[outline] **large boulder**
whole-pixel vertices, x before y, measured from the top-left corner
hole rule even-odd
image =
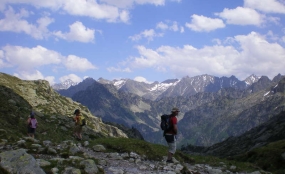
[[[17,149],[19,150],[8,151],[0,153],[1,162],[0,165],[11,174],[25,173],[34,174],[45,174],[45,172],[41,169],[39,165],[33,156],[26,153],[26,150],[22,149]]]

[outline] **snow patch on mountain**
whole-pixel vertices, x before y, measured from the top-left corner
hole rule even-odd
[[[261,77],[256,76],[256,75],[253,74],[251,75],[244,80],[244,82],[245,82],[247,86],[249,86],[258,81]]]
[[[156,84],[151,88],[150,87],[149,91],[163,91],[167,90],[170,86],[174,86],[178,83],[179,83],[180,80],[175,81],[177,82],[169,83],[162,83],[164,82]]]
[[[51,86],[54,90],[57,90],[68,89],[69,87],[77,85],[79,82],[74,82],[70,79],[65,80],[64,82],[55,84]]]
[[[119,89],[125,84],[127,80],[125,79],[120,79],[122,80],[118,80],[114,81],[113,85],[118,89]]]

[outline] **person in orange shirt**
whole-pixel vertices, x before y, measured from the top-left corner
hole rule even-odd
[[[76,109],[74,113],[75,115],[74,119],[73,117],[75,123],[74,132],[74,134],[73,134],[78,140],[82,140],[82,134],[81,136],[82,132],[82,126],[80,124],[80,116],[81,114],[79,109]]]

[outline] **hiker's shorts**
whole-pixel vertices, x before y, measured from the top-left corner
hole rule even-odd
[[[168,151],[173,154],[176,152],[176,136],[172,134],[165,134],[165,138],[168,144],[169,150]]]
[[[75,125],[74,131],[78,133],[81,133],[82,131],[82,126],[78,125]]]
[[[35,128],[28,127],[28,133],[33,134],[35,134]]]

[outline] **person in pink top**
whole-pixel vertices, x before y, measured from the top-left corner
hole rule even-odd
[[[177,128],[177,116],[179,113],[180,112],[178,108],[174,107],[171,112],[170,119],[170,129],[165,132],[164,135],[169,147],[167,161],[165,162],[172,163],[174,163],[173,162],[172,158],[176,151],[176,137],[178,129]]]
[[[30,116],[27,121],[28,127],[28,136],[32,137],[33,139],[35,135],[35,131],[38,125],[37,118],[36,120],[35,115],[33,111],[32,113],[31,111]]]

